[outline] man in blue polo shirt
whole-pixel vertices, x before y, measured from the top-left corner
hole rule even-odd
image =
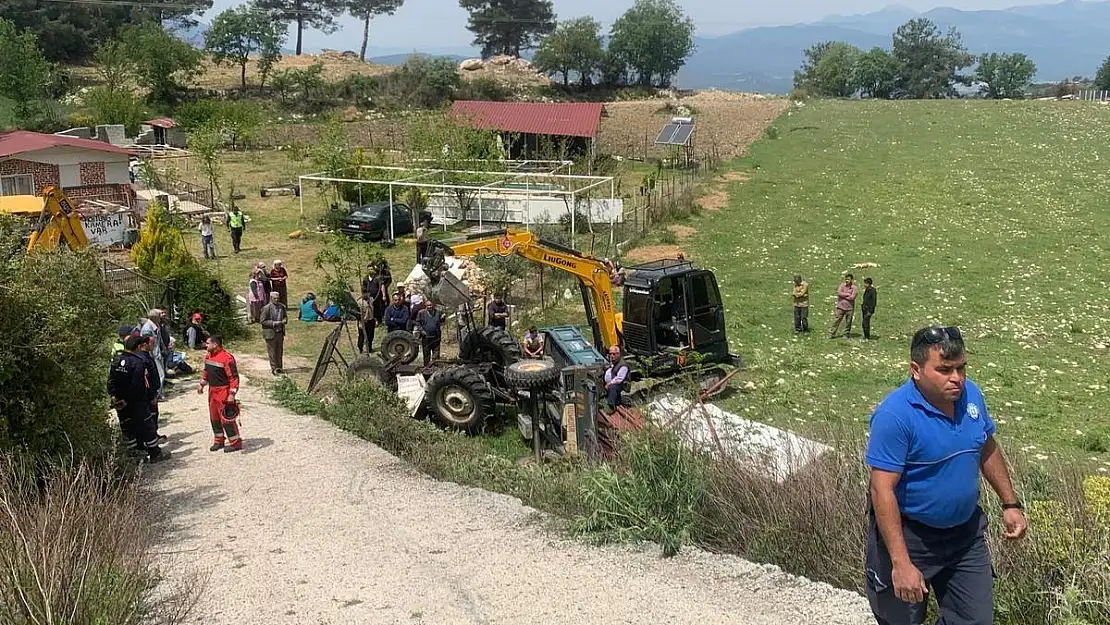
[[[1028,526],[1011,483],[1000,446],[994,439],[995,427],[978,386],[966,379],[967,359],[963,339],[957,327],[926,327],[915,333],[911,343],[910,379],[884,399],[872,415],[866,461],[871,469],[869,531],[866,559],[867,595],[878,625],[919,625],[924,623],[929,587],[937,594],[941,625],[986,625],[993,622],[993,571],[985,537],[988,517],[979,506],[979,476],[980,470],[1002,502],[1006,539],[1021,539]]]

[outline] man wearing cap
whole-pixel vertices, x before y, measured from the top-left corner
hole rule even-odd
[[[993,618],[993,578],[991,558],[986,541],[987,515],[980,507],[980,472],[1000,498],[1006,539],[1021,539],[1028,526],[1010,479],[1001,448],[993,436],[997,428],[987,410],[982,391],[966,377],[967,358],[962,334],[956,327],[927,327],[916,332],[910,346],[910,379],[884,399],[872,414],[866,459],[871,471],[869,528],[866,555],[866,592],[878,625],[907,625],[924,623],[929,590],[936,592],[940,622],[949,625],[989,625]]]
[[[237,422],[238,412],[236,397],[239,387],[239,381],[235,359],[230,353],[223,349],[221,336],[210,336],[206,342],[207,355],[198,394],[203,394],[206,385],[210,387],[209,394],[209,416],[214,438],[210,451],[217,451],[222,449],[226,452],[234,452],[242,449],[242,442]]]
[[[137,353],[141,345],[150,342],[150,338],[131,334],[125,338],[123,351],[113,358],[107,384],[107,389],[112,407],[116,410],[125,444],[132,448],[145,453],[149,462],[157,462],[170,458],[170,453],[160,448],[157,434],[150,416],[150,384],[146,361]]]
[[[206,340],[208,335],[202,324],[202,314],[198,312],[192,315],[190,323],[186,328],[186,344],[191,350],[204,349]]]
[[[263,337],[267,346],[268,356],[272,374],[277,375],[283,373],[283,344],[286,326],[288,321],[286,307],[282,304],[278,291],[270,292],[270,302],[262,309],[260,317]]]

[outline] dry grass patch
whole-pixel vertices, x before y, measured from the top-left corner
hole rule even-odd
[[[360,62],[357,57],[345,56],[341,53],[330,51],[317,55],[306,54],[299,56],[283,56],[275,67],[274,71],[290,69],[305,69],[320,61],[324,68],[324,76],[327,81],[334,82],[351,75],[363,75],[372,76],[381,75],[392,71],[394,67]],[[233,89],[241,86],[240,69],[237,65],[216,66],[209,58],[203,62],[203,71],[194,81],[196,86],[211,89]],[[253,56],[247,67],[247,78],[248,86],[257,86],[261,80]]]
[[[669,226],[670,231],[680,240],[686,240],[698,232],[695,228],[688,226],[676,224]]]
[[[748,145],[762,137],[766,129],[791,104],[786,99],[766,98],[745,94],[710,91],[702,91],[691,96],[669,101],[675,104],[692,106],[698,129],[694,139],[695,151],[699,153],[715,149],[723,159],[730,159],[746,154]],[[603,152],[617,155],[643,157],[664,157],[666,151],[653,144],[657,134],[670,117],[658,112],[668,101],[663,98],[637,101],[610,102],[605,105],[608,116],[602,119],[599,134],[599,141]]]
[[[634,249],[625,254],[623,258],[626,262],[641,263],[664,259],[672,259],[677,258],[679,254],[686,254],[683,249],[676,245],[651,245]],[[686,255],[687,260],[690,257]]]
[[[723,174],[716,179],[716,181],[725,183],[738,182],[744,183],[750,181],[750,175],[746,172],[734,171],[730,171]]]
[[[718,211],[728,206],[729,202],[729,196],[727,192],[720,190],[715,190],[699,198],[696,202],[703,208],[710,211]]]

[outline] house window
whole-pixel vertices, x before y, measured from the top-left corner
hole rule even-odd
[[[26,174],[17,175],[0,176],[0,196],[27,195],[36,195],[34,188],[33,179],[32,175]]]

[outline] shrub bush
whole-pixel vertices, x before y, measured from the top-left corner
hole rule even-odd
[[[462,80],[455,62],[449,58],[431,57],[420,55],[413,55],[402,66],[390,73],[380,76],[381,96],[388,106],[398,108],[418,108],[433,109],[439,107],[453,98],[462,85]]]
[[[192,582],[173,588],[159,581],[148,554],[156,541],[155,524],[142,504],[137,484],[116,472],[111,464],[57,465],[41,475],[41,470],[6,456],[0,462],[0,624],[61,623],[77,625],[119,625],[181,623],[194,604],[201,588]]]
[[[589,513],[575,520],[576,531],[622,540],[629,539],[654,541],[661,545],[665,556],[674,556],[684,544],[690,542],[697,520],[697,511],[706,495],[703,459],[693,452],[672,432],[650,427],[624,439],[617,461],[614,466],[604,466],[586,476],[582,489],[585,506]]]
[[[88,251],[74,253],[66,249],[26,254],[20,225],[7,218],[0,222],[0,325],[0,437],[0,451],[21,451],[43,461],[61,457],[101,457],[111,448],[111,431],[106,418],[108,414],[106,380],[112,334],[114,330],[112,299],[104,284],[96,256]]]
[[[131,256],[139,271],[154,278],[170,281],[175,291],[176,308],[186,314],[199,312],[203,315],[209,332],[221,335],[226,339],[242,336],[245,332],[239,309],[230,293],[208,269],[196,261],[186,248],[181,233],[181,226],[175,223],[173,215],[158,203],[153,203],[147,213],[146,220],[138,242],[132,247]]]
[[[1091,625],[1110,622],[1110,527],[1110,477],[1083,477],[1073,468],[1065,468],[1053,477],[1050,491],[1038,498],[1029,498],[1027,515],[1030,525],[1029,536],[1018,542],[1007,541],[1002,537],[1001,514],[994,514],[991,535],[995,564],[999,575],[996,585],[996,609],[998,623],[1030,625]],[[1026,468],[1019,464],[1015,479],[1019,492],[1025,491]]]

